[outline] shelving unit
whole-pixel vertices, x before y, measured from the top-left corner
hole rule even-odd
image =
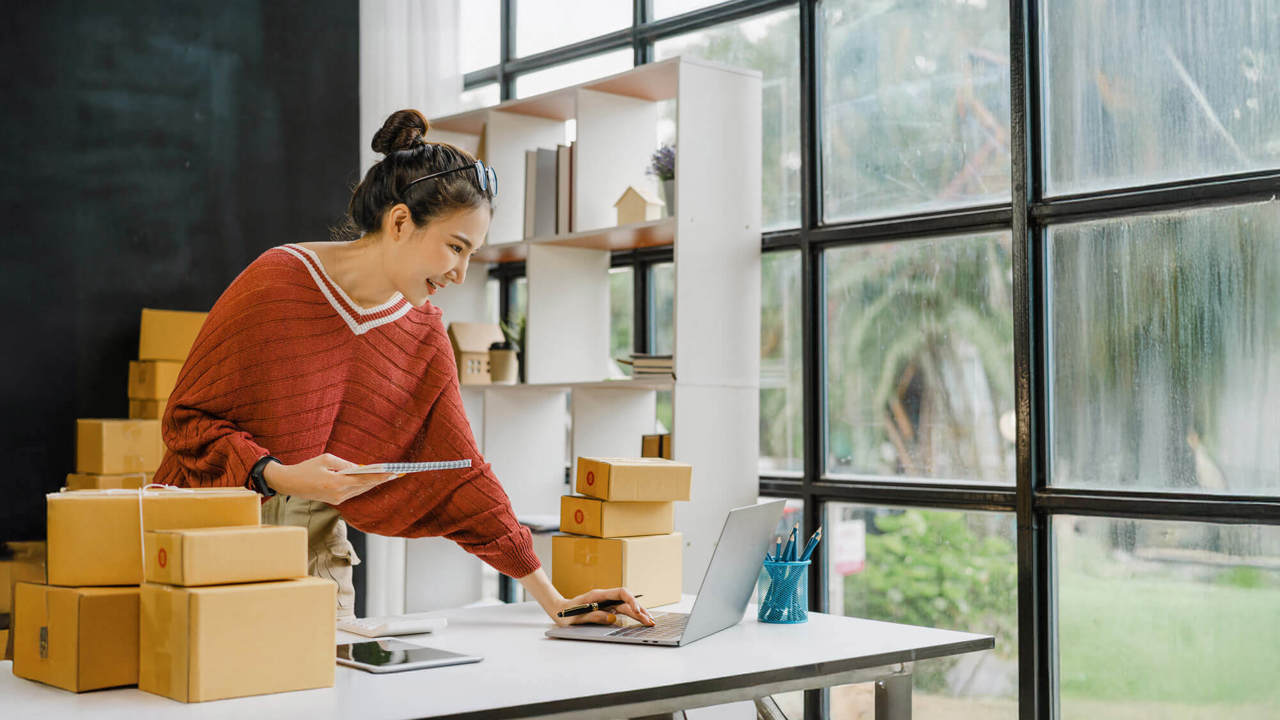
[[[579,456],[639,456],[641,435],[654,432],[657,391],[672,391],[674,459],[693,465],[692,501],[677,505],[676,528],[685,535],[684,591],[695,593],[728,509],[755,502],[757,494],[761,201],[761,74],[692,58],[675,58],[584,84],[431,121],[430,140],[450,142],[481,154],[498,171],[500,191],[487,245],[478,253],[464,285],[440,296],[446,322],[482,319],[487,262],[524,261],[528,285],[525,385],[464,387],[463,400],[478,441],[520,515],[558,515],[567,463]],[[611,250],[672,246],[675,281],[674,377],[609,381],[609,271]],[[565,143],[569,121],[576,121],[576,148],[573,159],[573,233],[522,240],[524,151]],[[676,216],[617,228],[613,204],[628,186],[653,187],[644,170],[657,144],[658,102],[676,103]],[[439,568],[418,565],[444,556],[437,550],[415,550],[411,541],[406,581],[407,610],[438,606],[429,596],[440,575]]]

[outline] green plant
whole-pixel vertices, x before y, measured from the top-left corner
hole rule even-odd
[[[522,353],[525,343],[526,321],[524,316],[519,316],[514,323],[510,324],[504,321],[500,322],[500,326],[507,343],[518,355]]]

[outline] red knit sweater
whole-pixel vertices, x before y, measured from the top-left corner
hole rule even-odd
[[[518,578],[540,568],[528,530],[517,523],[507,495],[477,448],[461,402],[455,358],[438,309],[429,303],[415,309],[399,294],[378,308],[361,309],[329,278],[316,255],[302,246],[286,245],[266,251],[234,280],[212,309],[181,372],[163,418],[163,437],[168,451],[153,481],[180,486],[242,486],[255,462],[268,453],[291,465],[327,452],[356,463],[472,459],[472,468],[407,475],[336,506],[344,519],[362,531],[391,536],[445,536],[505,574]]]

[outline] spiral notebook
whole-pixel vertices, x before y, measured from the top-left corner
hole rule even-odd
[[[401,474],[467,468],[471,467],[471,459],[462,460],[406,463],[379,463],[359,466],[339,471],[339,474],[387,474],[392,473]]]

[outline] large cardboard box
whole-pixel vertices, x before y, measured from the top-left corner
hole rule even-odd
[[[690,499],[691,465],[660,458],[600,458],[578,457],[575,491],[581,494],[606,500],[631,502],[644,501],[686,501]]]
[[[207,316],[208,313],[149,309],[142,309],[141,318],[138,359],[143,360],[168,360],[181,362],[185,360]]]
[[[333,686],[335,660],[336,584],[316,577],[282,581],[192,588],[147,583],[142,586],[139,650],[139,689],[186,702],[193,702]]]
[[[139,472],[155,472],[159,466],[165,451],[161,433],[160,421],[145,419],[77,419],[77,450],[76,473],[117,474]]]
[[[177,361],[131,361],[129,367],[128,397],[132,399],[165,400],[172,394],[184,363]]]
[[[560,530],[564,532],[604,538],[672,533],[674,525],[674,502],[612,502],[589,497],[562,496]]]
[[[15,675],[76,692],[134,684],[138,682],[139,587],[101,587],[80,588],[58,587],[23,582],[17,585],[15,601],[17,605],[12,632],[14,644],[13,671]]]
[[[146,399],[129,399],[129,419],[162,419],[167,403],[167,399],[160,399],[156,400]]]
[[[681,599],[683,537],[679,532],[665,535],[618,538],[596,538],[571,535],[554,535],[552,543],[552,568],[553,584],[565,597],[570,598],[597,588],[625,587],[634,594],[644,594],[642,604],[647,607],[674,603]]]
[[[147,531],[145,538],[146,554],[145,582],[185,586],[195,586],[277,580],[308,576],[307,530],[299,526],[236,526],[225,527]]]
[[[138,473],[111,474],[107,475],[86,473],[70,473],[66,476],[65,487],[69,490],[108,489],[140,489],[148,483],[151,473]]]
[[[146,530],[259,525],[260,501],[256,493],[243,489],[181,489],[168,488],[136,491],[86,490],[47,494],[48,582],[54,585],[74,586],[137,585],[143,580],[143,557],[140,524]]]

